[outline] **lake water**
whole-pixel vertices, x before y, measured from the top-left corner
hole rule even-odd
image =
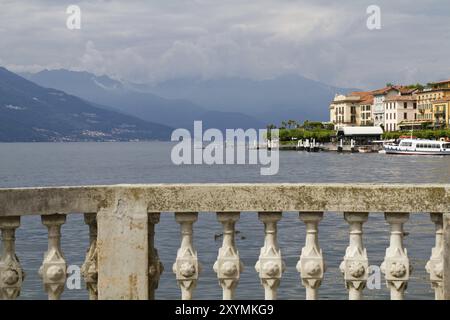
[[[68,143],[0,144],[0,187],[62,186],[76,185],[132,183],[191,183],[285,182],[316,183],[320,182],[427,183],[448,183],[450,179],[450,157],[393,156],[378,154],[355,154],[280,152],[280,172],[274,176],[261,176],[259,166],[240,165],[210,166],[201,165],[189,166],[175,166],[170,162],[171,143],[157,142],[140,143]],[[341,274],[338,269],[348,243],[348,226],[341,213],[327,213],[320,225],[320,241],[328,268],[320,292],[320,299],[346,299],[347,295]],[[47,299],[41,281],[37,273],[47,246],[47,230],[41,223],[39,217],[25,217],[17,234],[17,252],[26,273],[26,277],[20,299]],[[434,242],[434,227],[427,214],[415,214],[404,227],[410,233],[405,242],[414,270],[406,295],[410,299],[433,299],[433,293],[424,268]],[[257,218],[256,213],[241,214],[237,228],[245,238],[236,240],[245,267],[237,291],[236,298],[263,299],[264,295],[254,265],[258,258],[260,248],[263,244],[263,225]],[[223,231],[214,214],[200,213],[198,222],[194,225],[195,243],[203,269],[195,294],[196,299],[220,299],[222,293],[212,268],[222,241],[214,242],[214,235]],[[279,224],[279,242],[287,268],[279,289],[279,299],[304,299],[305,291],[300,282],[298,273],[295,268],[305,236],[305,228],[296,213],[285,213]],[[156,244],[165,267],[157,294],[158,299],[177,299],[181,296],[174,275],[171,270],[179,243],[179,226],[175,223],[173,213],[163,213],[156,229]],[[81,266],[88,243],[88,231],[81,215],[71,214],[62,229],[62,248],[69,264]],[[388,226],[385,222],[382,214],[372,214],[365,226],[365,243],[371,265],[381,265],[389,240]],[[381,290],[365,290],[365,297],[372,299],[388,299],[389,292],[382,279]],[[83,283],[81,289],[65,290],[62,299],[87,299]]]

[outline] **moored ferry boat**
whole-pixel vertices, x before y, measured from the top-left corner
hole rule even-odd
[[[392,143],[388,143],[384,144],[384,149],[387,154],[393,154],[416,155],[450,155],[450,142],[442,141],[431,140],[413,139],[401,139],[398,144]]]

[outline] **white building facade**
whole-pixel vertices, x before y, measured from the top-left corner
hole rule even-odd
[[[373,91],[374,100],[373,103],[372,114],[373,124],[376,126],[385,126],[385,105],[384,103],[386,99],[391,97],[400,95],[400,91],[394,87],[387,87],[382,89]]]
[[[418,116],[417,100],[415,95],[406,95],[404,96],[395,96],[385,99],[384,104],[385,113],[384,130],[388,132],[396,131],[400,130],[401,122],[409,122],[417,120]]]
[[[373,97],[370,92],[353,92],[348,95],[336,95],[333,101],[330,105],[330,122],[335,124],[335,128],[338,129],[348,126],[369,126],[373,124],[372,115],[372,111]]]

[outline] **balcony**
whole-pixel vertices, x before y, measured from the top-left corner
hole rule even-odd
[[[386,245],[385,259],[381,266],[391,298],[397,300],[406,298],[405,293],[412,271],[410,253],[418,248],[405,248],[403,227],[412,214],[428,214],[435,227],[435,247],[429,248],[430,258],[426,266],[429,276],[427,280],[434,289],[436,300],[450,299],[450,213],[450,185],[388,185],[342,184],[182,184],[176,185],[125,185],[45,188],[0,189],[0,222],[3,250],[0,262],[0,299],[14,299],[19,296],[22,284],[26,279],[15,249],[15,232],[20,226],[21,216],[39,215],[48,232],[48,249],[45,253],[39,273],[49,300],[59,299],[65,287],[68,265],[61,248],[61,228],[69,214],[82,214],[90,234],[90,241],[83,250],[87,250],[82,272],[91,299],[154,299],[161,274],[171,269],[174,286],[178,283],[181,299],[193,299],[202,270],[197,251],[193,235],[195,222],[203,215],[215,213],[223,229],[222,246],[213,267],[225,300],[233,299],[239,283],[240,276],[244,271],[235,240],[235,227],[241,216],[249,212],[258,212],[259,222],[264,239],[259,253],[255,251],[254,260],[260,283],[266,299],[276,299],[286,265],[277,238],[278,230],[277,225],[284,215],[296,214],[306,227],[305,240],[295,267],[306,290],[306,299],[318,299],[320,287],[327,269],[322,250],[319,244],[319,226],[324,215],[337,212],[343,213],[342,223],[348,224],[348,245],[340,266],[343,282],[342,290],[353,300],[362,299],[368,278],[369,258],[363,240],[363,230],[370,214],[383,214],[389,226],[390,241]],[[155,246],[155,239],[159,233],[154,231],[161,214],[175,211],[175,219],[179,227],[181,240],[172,268],[162,266]],[[332,241],[323,235],[320,241]],[[196,230],[205,233],[211,230]]]

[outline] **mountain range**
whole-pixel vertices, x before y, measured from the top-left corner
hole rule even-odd
[[[266,80],[255,80],[239,78],[226,78],[209,80],[194,78],[177,79],[150,85],[115,80],[105,76],[99,76],[86,72],[62,70],[46,70],[33,74],[23,74],[23,76],[40,85],[65,91],[97,104],[109,106],[128,114],[147,120],[175,127],[191,128],[194,120],[202,120],[204,127],[212,127],[221,129],[232,128],[264,128],[269,124],[278,124],[285,120],[293,119],[299,121],[309,120],[326,121],[329,117],[328,105],[337,93],[347,93],[356,89],[334,87],[296,75],[288,75]]]
[[[0,141],[5,142],[80,141],[116,141],[168,139],[172,130],[169,126],[148,122],[138,118],[95,106],[82,99],[59,90],[44,88],[5,69],[0,67]]]
[[[202,106],[215,110],[224,110],[248,114],[265,124],[278,124],[282,121],[291,119],[301,122],[306,120],[327,121],[329,117],[328,107],[336,93],[346,93],[357,90],[350,88],[340,88],[328,85],[297,75],[285,75],[276,78],[264,80],[255,80],[239,78],[228,78],[208,80],[196,79],[180,79],[163,82],[148,88],[155,94],[174,99],[185,99]]]
[[[328,105],[336,93],[344,93],[357,90],[334,87],[296,75],[289,75],[267,80],[254,80],[238,78],[227,78],[208,80],[195,78],[171,80],[154,84],[141,84],[113,79],[107,76],[98,76],[91,73],[65,70],[46,70],[36,73],[24,73],[19,75],[0,67],[0,141],[94,141],[167,140],[174,128],[183,128],[192,129],[194,120],[202,120],[204,128],[232,129],[237,128],[264,128],[269,124],[278,124],[285,120],[293,119],[298,121],[311,120],[323,121],[328,119]]]
[[[230,128],[265,128],[266,124],[251,116],[237,111],[229,112],[226,108],[219,110],[203,107],[182,98],[167,99],[152,93],[144,86],[139,87],[135,84],[117,81],[105,76],[98,77],[90,73],[64,70],[45,70],[35,74],[21,74],[26,78],[44,87],[55,88],[80,97],[94,104],[111,107],[116,110],[149,121],[160,123],[171,127],[192,129],[195,120],[203,120],[203,128],[217,128],[223,130]]]

